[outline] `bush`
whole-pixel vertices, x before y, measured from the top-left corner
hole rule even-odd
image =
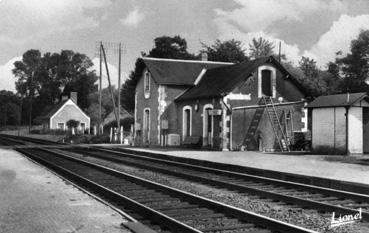
[[[80,122],[76,120],[70,119],[72,120],[68,120],[66,123],[67,127],[70,128],[77,128],[79,126]]]

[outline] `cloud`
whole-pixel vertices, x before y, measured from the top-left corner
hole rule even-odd
[[[261,37],[266,39],[271,42],[275,45],[274,52],[278,55],[278,49],[280,41],[282,50],[281,53],[286,55],[287,59],[291,61],[296,64],[297,64],[301,57],[300,54],[300,50],[297,44],[290,44],[279,38],[275,35],[271,33],[266,33],[262,31],[249,32],[247,33],[240,31],[236,26],[230,25],[226,23],[218,22],[218,27],[222,32],[219,38],[222,40],[235,39],[240,40],[243,44],[244,49],[248,52],[249,46],[253,38],[257,38]]]
[[[315,45],[309,50],[304,52],[304,55],[315,58],[318,62],[318,64],[323,65],[330,61],[334,61],[336,51],[341,51],[346,55],[350,50],[350,45],[352,40],[356,38],[359,34],[361,30],[369,30],[369,14],[366,15],[355,16],[341,15],[339,19],[333,23],[329,30],[321,36]]]
[[[128,14],[125,18],[121,19],[120,18],[120,22],[124,25],[128,26],[137,27],[138,24],[145,18],[145,14],[144,12],[140,12],[138,8],[136,8]]]
[[[108,62],[109,76],[110,74],[111,81],[111,85],[113,85],[116,87],[118,87],[118,71],[117,67],[113,65]],[[108,78],[107,78],[105,66],[104,61],[102,64],[102,86],[103,88],[108,87]],[[99,70],[100,72],[99,63],[99,58],[94,58],[92,61],[94,65],[90,70],[95,70],[97,75],[99,76]],[[121,84],[123,84],[128,77],[128,75],[124,72],[122,72],[121,79]],[[98,85],[99,81],[99,79],[97,82]]]
[[[5,90],[15,91],[15,83],[16,79],[13,74],[12,71],[12,70],[14,67],[14,62],[22,59],[21,55],[20,57],[15,57],[11,59],[3,65],[0,65],[0,90],[6,89]]]
[[[335,53],[341,50],[344,54],[348,52],[350,48],[350,42],[357,37],[361,30],[369,29],[369,15],[350,16],[345,14],[340,15],[339,19],[334,21],[329,29],[324,33],[320,37],[309,49],[301,50],[297,44],[288,43],[281,38],[283,34],[279,35],[274,31],[272,26],[281,21],[296,21],[296,23],[302,20],[306,21],[315,13],[320,12],[322,13],[330,11],[340,12],[344,10],[347,3],[338,0],[324,1],[317,0],[303,1],[297,1],[287,0],[283,1],[269,0],[234,0],[240,7],[229,11],[218,9],[214,10],[216,14],[214,21],[218,29],[220,39],[230,39],[234,38],[243,42],[246,49],[253,38],[262,37],[275,43],[275,51],[277,54],[279,42],[282,44],[282,54],[286,54],[287,59],[297,64],[302,56],[307,56],[316,60],[318,65],[323,68],[330,61],[334,61]],[[307,28],[306,33],[310,33]]]
[[[217,19],[236,26],[245,31],[254,31],[265,30],[274,23],[281,20],[290,21],[301,21],[304,17],[313,12],[320,11],[337,11],[345,8],[344,4],[338,0],[323,1],[319,0],[298,1],[292,0],[286,0],[282,1],[278,0],[234,0],[239,6],[239,7],[230,11],[226,11],[221,9],[214,9]]]
[[[80,29],[97,27],[99,23],[96,19],[86,13],[86,10],[104,7],[110,4],[110,0],[82,0],[78,1],[70,0],[57,1],[53,0],[46,1],[34,0],[19,0],[15,1],[9,0],[5,0],[1,2],[0,9],[0,14],[3,18],[0,22],[0,28],[2,28],[2,37],[0,38],[2,42],[6,42],[12,44],[14,40],[15,43],[26,42],[32,38],[47,35],[51,35],[58,32],[72,31]]]

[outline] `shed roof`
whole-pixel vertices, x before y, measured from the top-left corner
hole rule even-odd
[[[197,86],[193,87],[177,98],[177,100],[183,100],[205,98],[221,97],[229,93],[242,81],[248,79],[257,67],[266,63],[271,63],[275,65],[280,71],[288,75],[288,77],[301,91],[307,95],[306,91],[296,79],[277,61],[271,56],[258,58],[250,61],[240,62],[242,63],[231,65],[233,66],[220,67],[208,70],[206,72]]]
[[[363,99],[368,97],[366,93],[364,92],[360,92],[362,93],[349,93],[332,95],[320,96],[306,106],[306,108],[316,108],[335,107],[347,107],[351,106],[357,102],[363,100]]]
[[[150,72],[153,78],[156,82],[160,84],[175,85],[188,85],[193,86],[196,79],[203,69],[209,69],[219,67],[232,65],[234,63],[218,62],[207,61],[191,60],[182,60],[170,59],[156,58],[144,57],[143,60],[147,68]]]
[[[105,118],[102,123],[104,125],[105,125],[111,122],[112,121],[116,121],[114,110],[112,110]],[[127,111],[127,110],[122,107],[120,109],[120,118],[121,120],[127,118],[133,118],[133,115]]]

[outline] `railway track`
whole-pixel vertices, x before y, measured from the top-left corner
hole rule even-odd
[[[16,136],[12,135],[8,135],[0,134],[0,142],[8,143],[8,145],[25,145],[31,143],[37,145],[66,145],[63,143],[55,142],[46,140],[28,137]]]
[[[69,148],[64,150],[78,153],[84,155],[132,166],[181,178],[191,181],[199,182],[217,187],[258,196],[262,198],[268,198],[277,201],[281,201],[287,204],[296,205],[304,208],[315,209],[319,211],[331,213],[333,212],[344,215],[349,214],[356,214],[359,208],[362,208],[362,213],[363,221],[369,222],[369,196],[367,195],[304,184],[239,173],[212,168],[165,160],[147,157],[130,153],[120,152],[108,149],[98,148]]]
[[[114,163],[119,163],[151,171],[181,178],[192,182],[194,181],[221,189],[225,189],[260,198],[261,199],[266,198],[270,200],[277,201],[277,203],[283,202],[288,206],[293,208],[300,207],[302,215],[305,211],[302,209],[313,209],[328,214],[334,212],[338,214],[356,214],[358,208],[362,208],[363,221],[368,221],[369,217],[369,196],[367,195],[303,184],[247,174],[234,172],[203,166],[196,165],[149,157],[112,149],[77,147],[73,148],[63,146],[59,149],[101,159]]]
[[[306,229],[259,215],[182,191],[172,188],[119,171],[69,156],[64,153],[52,151],[48,149],[28,148],[18,148],[17,150],[34,160],[52,169],[78,185],[95,193],[125,212],[159,232],[215,232],[219,233],[244,232],[260,233],[279,232],[315,232]]]

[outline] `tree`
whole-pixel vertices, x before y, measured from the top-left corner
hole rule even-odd
[[[128,78],[122,86],[121,91],[121,104],[123,108],[130,112],[133,112],[135,107],[135,88],[139,79],[142,75],[145,65],[142,59],[138,58],[135,63],[135,67],[133,71],[132,70]]]
[[[350,91],[351,92],[369,92],[369,87],[365,83],[365,79],[369,77],[369,30],[365,30],[360,32],[357,38],[351,41],[350,52],[346,56],[342,57],[337,57],[343,53],[338,52],[335,63],[336,64],[330,63],[331,71],[336,73],[342,78],[343,78],[340,84],[340,88],[342,92]]]
[[[90,103],[88,98],[91,93],[97,91],[97,85],[94,85],[98,78],[94,72],[89,70],[93,65],[92,61],[85,55],[68,50],[63,50],[60,55],[59,65],[57,68],[57,74],[62,83],[65,87],[62,94],[68,94],[73,91],[78,93],[78,105],[83,109],[87,109]]]
[[[64,88],[63,94],[67,95],[72,91],[78,92],[78,104],[82,109],[86,109],[90,103],[88,101],[88,95],[98,88],[95,84],[97,77],[94,72],[89,70],[93,64],[89,58],[85,55],[68,50],[64,50],[59,53],[46,53],[42,56],[39,50],[29,50],[23,54],[22,61],[15,61],[13,72],[16,78],[16,88],[18,93],[25,97],[27,102],[34,97],[34,107],[32,113],[32,118],[41,114],[43,109],[47,106],[55,103],[60,97]],[[29,104],[25,104],[25,108],[28,108]]]
[[[238,63],[243,61],[248,60],[248,58],[245,54],[245,49],[242,48],[242,43],[239,41],[233,39],[231,40],[223,41],[223,42],[217,39],[213,45],[209,46],[203,43],[202,44],[203,49],[200,51],[207,53],[208,57],[208,60],[213,61],[229,62]]]
[[[194,59],[197,57],[187,51],[187,43],[185,39],[180,37],[181,36],[177,35],[173,37],[165,36],[158,37],[154,39],[154,44],[155,44],[154,48],[149,51],[148,56],[149,57],[163,58],[184,59]],[[146,55],[145,52],[144,55]]]
[[[308,76],[306,72],[301,67],[296,67],[290,63],[283,62],[283,66],[289,71],[289,73],[295,77],[306,91],[311,95],[315,97],[322,95],[332,94],[337,92],[337,81],[334,76],[330,72],[319,70],[317,67],[317,73],[312,76]],[[306,59],[303,60],[306,61]]]
[[[5,126],[6,125],[17,125],[19,122],[20,118],[20,100],[13,92],[5,90],[1,90],[0,93],[0,124]]]
[[[66,124],[69,129],[73,128],[77,128],[79,126],[80,122],[76,120],[72,119],[71,119],[67,121]]]
[[[275,47],[273,43],[261,37],[257,38],[259,39],[253,38],[252,41],[249,45],[249,49],[250,51],[249,56],[255,59],[261,57],[274,55],[274,51],[273,51]]]
[[[13,73],[18,79],[15,84],[16,84],[16,89],[19,94],[30,96],[34,96],[35,92],[38,92],[40,87],[37,77],[38,77],[40,71],[39,69],[42,63],[42,59],[40,51],[32,49],[24,53],[21,61],[17,61],[13,64],[15,68],[12,71]]]
[[[299,62],[299,68],[304,72],[305,76],[306,76],[312,79],[315,78],[317,78],[319,73],[319,70],[314,59],[309,59],[311,58],[302,56],[301,60]]]
[[[93,125],[98,123],[100,118],[99,113],[99,92],[94,92],[89,95],[89,102],[91,103],[86,112],[91,117],[91,121]],[[106,119],[104,118],[113,111],[114,107],[111,100],[111,96],[108,87],[102,89],[102,119]],[[118,94],[118,90],[113,86],[112,85],[113,94],[114,92],[115,101],[117,101]]]

